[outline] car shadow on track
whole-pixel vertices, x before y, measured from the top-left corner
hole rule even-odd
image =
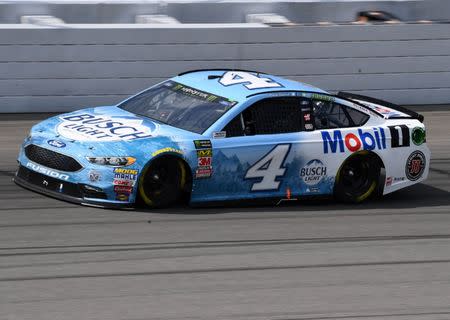
[[[345,204],[337,202],[332,198],[300,199],[296,201],[289,201],[283,202],[278,205],[274,205],[273,202],[261,205],[261,203],[256,204],[251,201],[247,201],[243,200],[238,203],[226,203],[218,205],[213,205],[205,207],[198,207],[192,208],[186,205],[182,205],[168,209],[159,209],[157,213],[168,214],[190,214],[194,215],[209,214],[218,214],[242,212],[251,213],[259,213],[263,212],[268,213],[284,212],[331,211],[338,211],[342,210],[349,211],[358,211],[370,209],[401,209],[442,206],[450,206],[450,192],[428,185],[419,183],[415,185],[378,198],[367,201],[360,204]],[[135,211],[154,213],[154,210],[138,209]]]

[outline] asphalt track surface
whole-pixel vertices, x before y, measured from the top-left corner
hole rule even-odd
[[[428,129],[428,142],[432,151],[431,173],[426,182],[363,205],[342,205],[330,201],[310,202],[306,201],[277,207],[237,207],[194,209],[183,207],[167,210],[129,212],[88,208],[45,197],[18,187],[11,181],[16,165],[15,158],[21,141],[35,120],[0,115],[0,301],[0,319],[77,319],[246,319],[309,320],[450,319],[450,111],[423,112]]]

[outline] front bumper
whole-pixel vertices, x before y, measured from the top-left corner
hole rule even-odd
[[[106,199],[106,195],[104,195],[99,192],[95,194],[91,191],[85,189],[83,184],[79,184],[61,180],[33,171],[21,165],[20,166],[14,178],[14,182],[18,185],[36,192],[62,200],[73,203],[103,208],[124,209],[132,209],[134,206],[130,203],[107,201],[102,201],[102,199]],[[98,198],[98,200],[89,197],[89,196]]]

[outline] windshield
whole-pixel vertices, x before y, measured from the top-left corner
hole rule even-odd
[[[156,120],[169,125],[197,133],[202,133],[208,128],[236,103],[225,98],[221,97],[189,87],[173,81],[167,81],[140,94],[120,104],[119,107],[130,112]]]

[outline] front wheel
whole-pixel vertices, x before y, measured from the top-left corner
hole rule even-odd
[[[359,203],[367,199],[376,193],[377,188],[379,181],[381,166],[375,157],[367,154],[355,154],[347,159],[342,165],[337,174],[335,184],[334,193],[336,198],[341,202]]]
[[[163,157],[153,160],[142,173],[139,180],[139,192],[140,198],[148,207],[155,208],[161,208],[168,207],[176,203],[181,197],[186,178],[186,171],[181,160],[171,157]]]

